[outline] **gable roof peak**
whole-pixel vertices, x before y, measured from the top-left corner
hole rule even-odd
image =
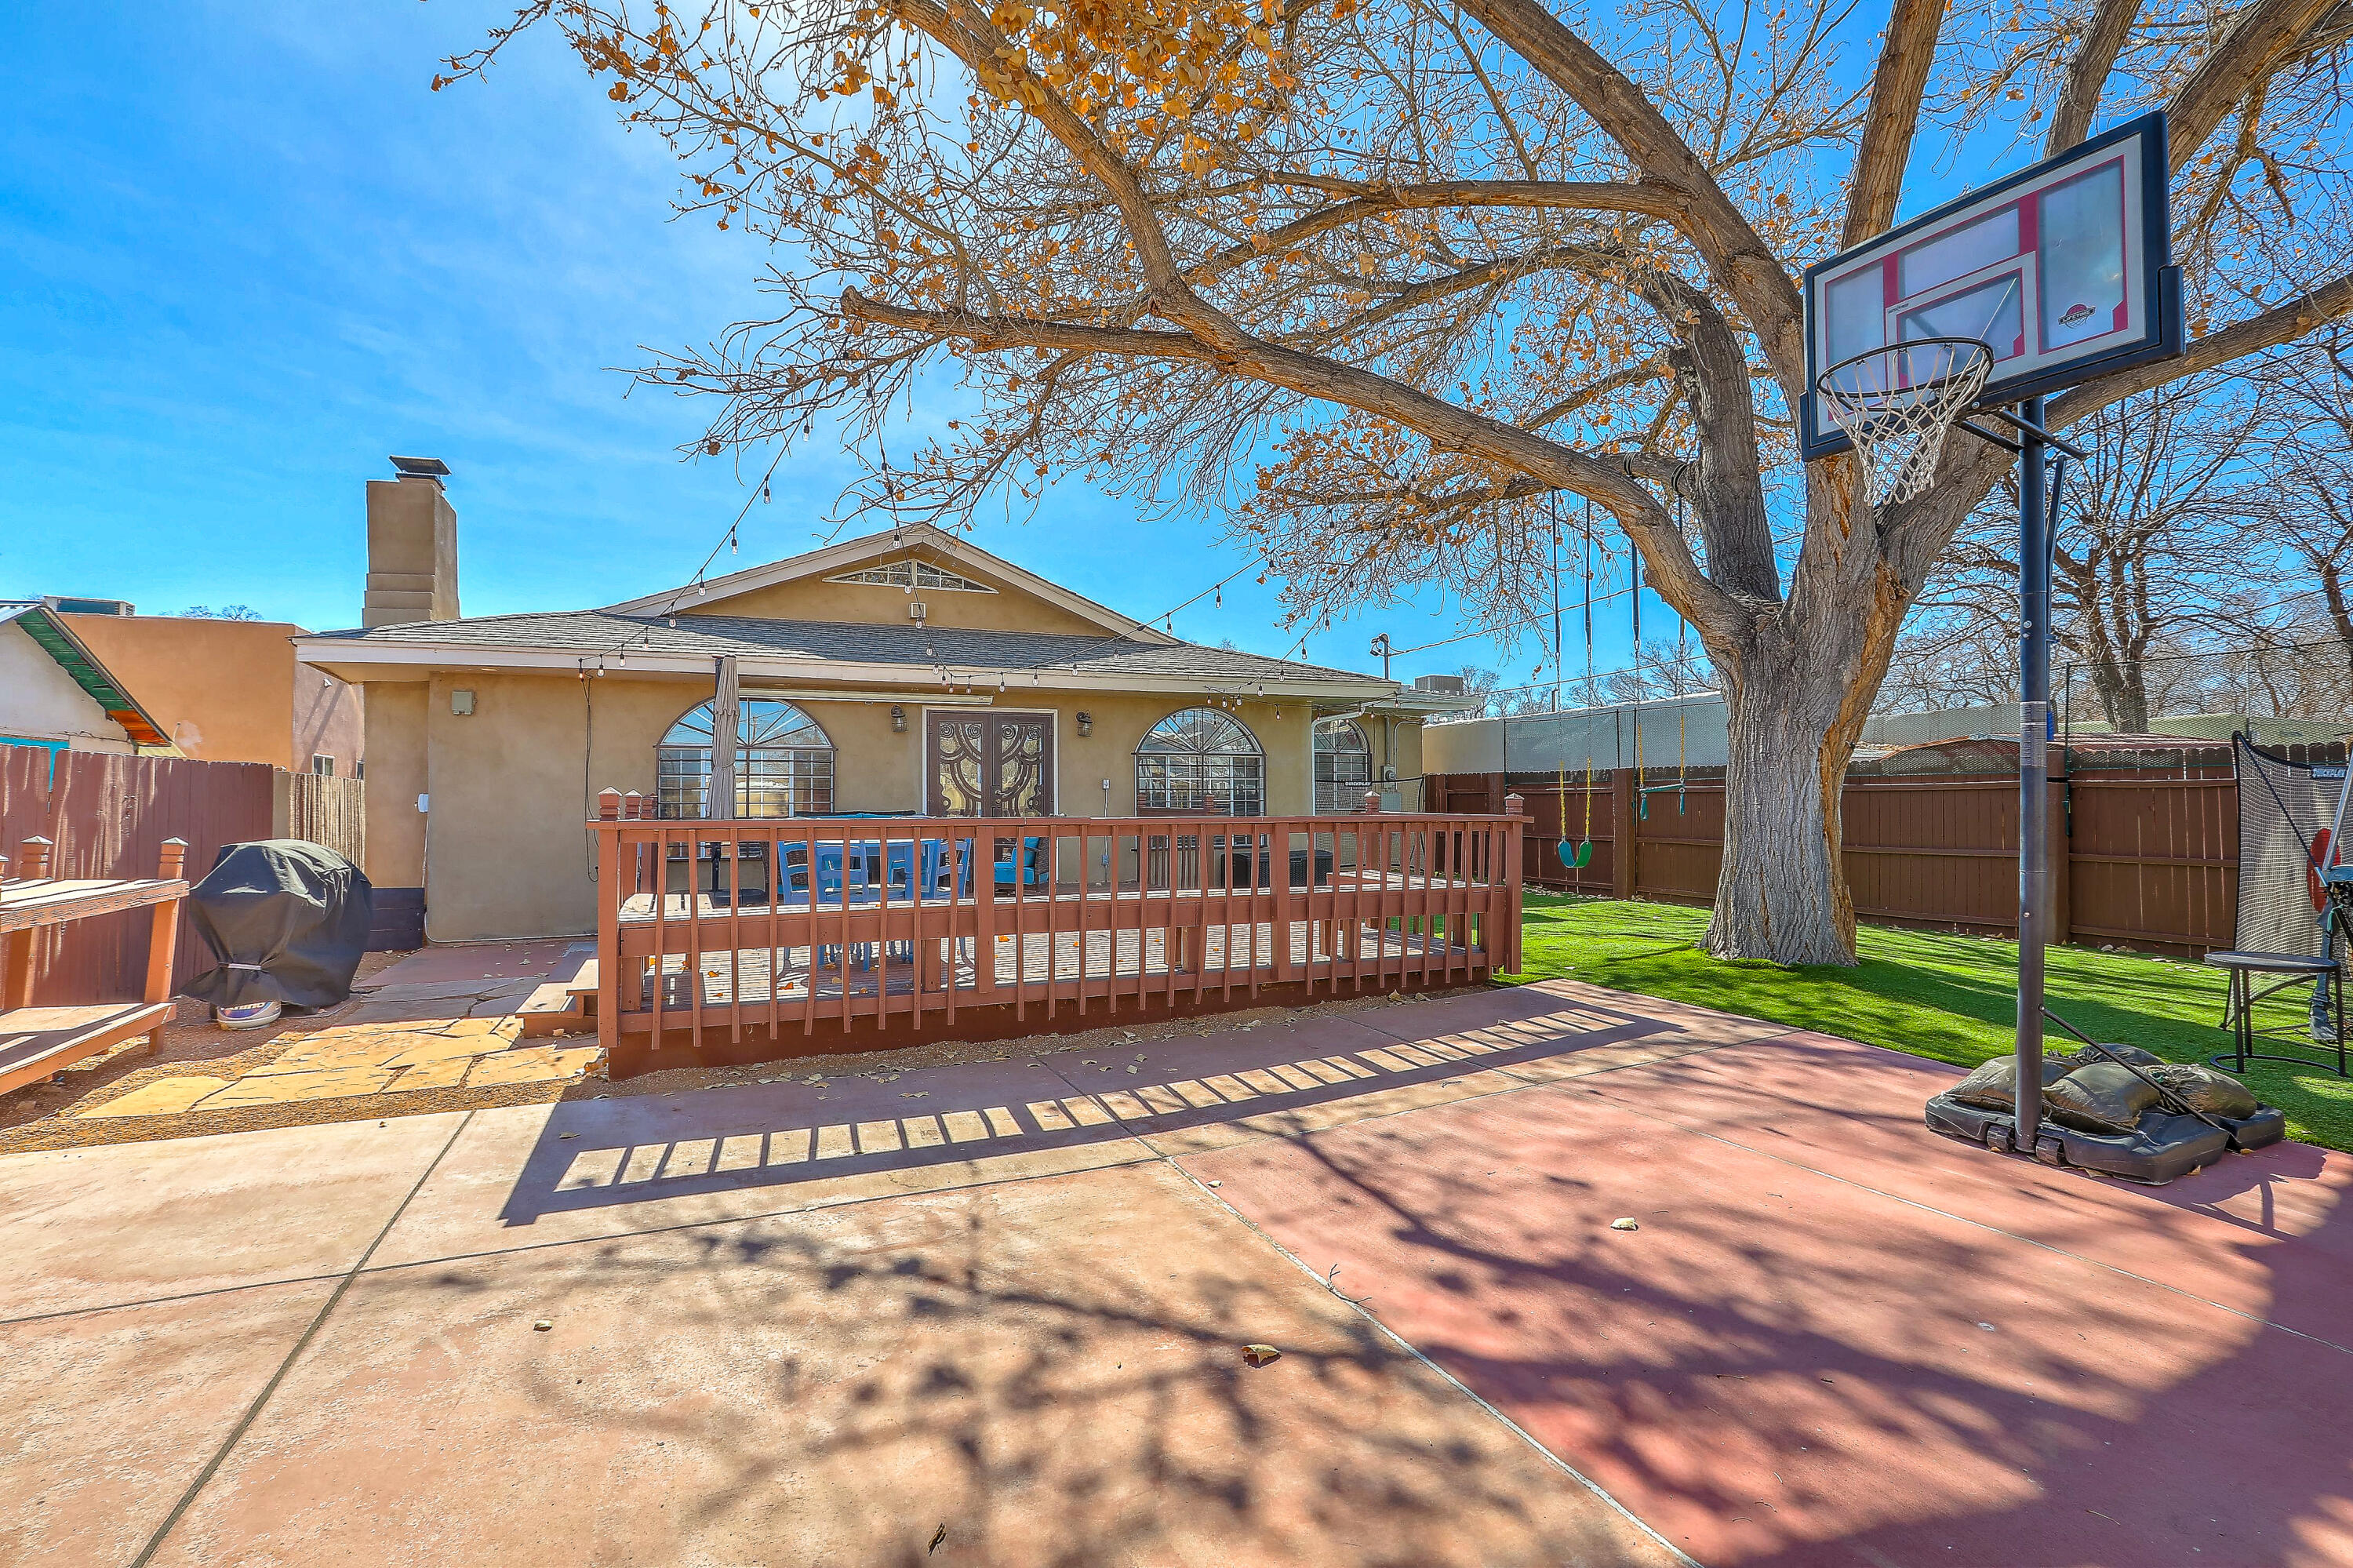
[[[1054,583],[935,524],[921,522],[898,525],[705,581],[696,598],[705,602],[805,578],[820,578],[849,567],[883,550],[925,548],[948,560],[976,567],[1119,637],[1155,645],[1176,645],[1179,640]],[[604,608],[609,612],[625,615],[659,615],[681,602],[697,585],[691,584]]]

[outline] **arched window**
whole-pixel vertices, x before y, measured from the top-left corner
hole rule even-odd
[[[1354,813],[1361,810],[1371,779],[1369,753],[1362,729],[1351,719],[1341,717],[1318,720],[1314,727],[1314,810],[1319,814]]]
[[[740,818],[782,817],[831,811],[834,793],[834,748],[818,726],[791,703],[746,696],[739,704],[736,759],[736,815]],[[658,748],[659,810],[663,819],[707,817],[714,705],[707,702],[682,716],[662,738]]]
[[[1211,707],[1184,709],[1165,718],[1149,732],[1136,751],[1136,796],[1138,811],[1255,816],[1263,812],[1264,760],[1261,746],[1249,729],[1230,715]]]

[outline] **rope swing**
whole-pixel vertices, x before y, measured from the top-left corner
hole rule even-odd
[[[1678,815],[1685,814],[1687,803],[1688,759],[1687,735],[1688,705],[1683,700],[1683,668],[1687,659],[1688,625],[1678,609],[1677,665],[1674,680],[1678,714],[1678,776],[1675,783],[1649,786],[1642,769],[1641,731],[1641,697],[1639,694],[1639,676],[1643,654],[1640,629],[1641,557],[1638,550],[1632,551],[1633,562],[1632,626],[1638,687],[1634,715],[1634,738],[1637,810],[1641,820],[1648,819],[1648,796],[1671,790],[1676,794]],[[1678,527],[1683,527],[1683,498],[1677,493],[1674,503]]]
[[[1566,765],[1565,749],[1558,757],[1558,795],[1563,835],[1556,850],[1566,869],[1577,871],[1589,866],[1594,852],[1591,831],[1594,760],[1591,748],[1591,726],[1589,717],[1585,725],[1588,747],[1585,771],[1583,837],[1573,842],[1566,836]],[[1593,671],[1591,530],[1590,503],[1588,500],[1584,544],[1584,619],[1587,692],[1589,703]],[[1553,494],[1553,524],[1556,545],[1558,536],[1557,492]],[[1557,676],[1559,662],[1556,629],[1555,665]]]

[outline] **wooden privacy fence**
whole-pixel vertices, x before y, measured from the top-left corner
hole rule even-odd
[[[355,864],[364,864],[364,780],[278,770],[274,780],[273,836],[310,842],[337,852]]]
[[[2238,852],[2237,784],[2226,768],[2163,773],[2115,770],[2079,774],[2050,783],[2051,842],[2066,854],[2053,868],[2056,939],[2119,945],[2193,957],[2233,943]],[[1842,793],[1843,858],[1857,916],[1893,924],[1988,932],[2015,932],[2019,787],[2014,774],[1927,778],[1850,778]],[[1565,867],[1555,848],[1561,836],[1584,837],[1588,802],[1582,775],[1571,773],[1564,791],[1556,776],[1431,775],[1429,799],[1438,810],[1483,810],[1509,789],[1525,797],[1531,818],[1524,842],[1523,878],[1531,885],[1609,896],[1707,905],[1714,897],[1724,829],[1724,786],[1719,776],[1676,784],[1653,771],[1649,791],[1638,794],[1631,769],[1595,773],[1590,802],[1593,856],[1583,869]]]
[[[649,803],[607,791],[591,829],[598,839],[598,1029],[617,1076],[667,1064],[648,1058],[683,1049],[701,1061],[758,1060],[819,1047],[788,1044],[826,1033],[979,1038],[1098,1024],[1151,1011],[1194,1011],[1466,982],[1517,967],[1522,819],[1513,814],[1219,818],[648,820]]]
[[[0,745],[0,853],[16,856],[26,840],[44,839],[53,875],[73,879],[116,880],[150,876],[165,839],[184,841],[188,881],[200,880],[227,844],[279,837],[303,839],[335,850],[358,863],[364,853],[364,781],[284,771],[269,766]],[[145,981],[151,921],[110,915],[28,935],[35,1005],[69,1005],[102,996],[131,993]],[[174,991],[214,961],[181,913],[171,980]]]
[[[14,856],[27,839],[47,839],[50,875],[69,879],[127,880],[153,876],[165,839],[184,840],[188,878],[200,879],[226,844],[270,836],[273,824],[272,772],[269,766],[0,746],[0,849]],[[146,975],[153,921],[135,913],[109,915],[28,933],[32,1003],[42,1006],[72,1005],[102,996],[139,994]],[[174,991],[214,960],[187,923],[182,906],[171,979]]]

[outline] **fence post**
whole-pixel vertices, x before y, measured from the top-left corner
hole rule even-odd
[[[182,900],[176,898],[153,906],[143,1001],[152,1003],[166,1001],[174,992],[171,984]],[[182,878],[188,844],[175,836],[165,840],[161,844],[157,877],[161,881],[176,881]],[[150,1037],[151,1044],[160,1043],[160,1035]]]
[[[1504,973],[1521,973],[1522,931],[1524,917],[1522,893],[1525,880],[1524,844],[1527,810],[1525,798],[1515,792],[1505,795],[1507,849],[1503,942]]]
[[[1620,768],[1611,769],[1611,828],[1612,837],[1611,896],[1621,901],[1633,898],[1637,886],[1636,807],[1636,777],[1630,769]]]
[[[1363,810],[1366,814],[1380,814],[1382,808],[1380,791],[1368,789],[1364,796]]]
[[[2046,799],[2051,869],[2049,887],[2048,940],[2064,944],[2071,939],[2072,843],[2068,829],[2068,780],[2063,777],[2048,781]]]
[[[621,800],[617,791],[609,788],[599,793],[599,825],[594,829],[596,845],[597,951],[597,986],[596,1024],[599,1047],[605,1052],[608,1073],[612,1071],[619,1033],[619,977],[622,965],[618,932],[622,902],[628,895],[621,886],[622,844],[617,824]],[[656,959],[656,1006],[660,1005],[659,959]]]
[[[26,881],[51,876],[52,840],[37,835],[22,841],[20,876]]]

